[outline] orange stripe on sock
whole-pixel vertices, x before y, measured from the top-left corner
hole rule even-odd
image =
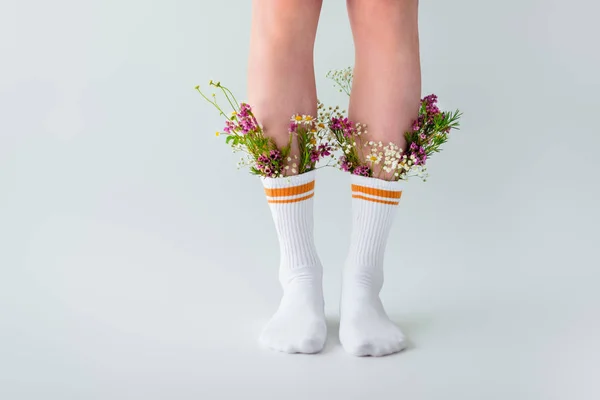
[[[392,201],[388,201],[371,198],[365,196],[352,194],[352,197],[355,198],[369,201],[379,203],[391,205],[397,205],[400,203],[398,202]]]
[[[400,199],[401,195],[402,195],[402,191],[392,191],[368,187],[352,184],[352,191],[361,192],[370,195],[389,198]]]
[[[302,194],[314,189],[315,181],[310,182],[302,185],[286,188],[275,188],[271,189],[269,188],[265,188],[265,194],[269,197],[281,197],[297,195]]]
[[[314,193],[312,193],[308,195],[303,197],[291,199],[281,200],[268,200],[268,203],[280,203],[278,204],[285,203],[293,203],[303,201],[308,199],[314,196]]]

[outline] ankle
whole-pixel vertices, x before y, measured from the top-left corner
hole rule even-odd
[[[343,274],[343,290],[348,291],[362,293],[378,294],[382,287],[383,283],[383,274],[371,270],[352,270],[346,269]]]

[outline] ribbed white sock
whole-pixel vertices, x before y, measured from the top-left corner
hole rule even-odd
[[[283,296],[278,310],[264,328],[260,338],[261,344],[277,350],[290,353],[317,353],[323,348],[326,336],[326,328],[322,288],[322,266],[315,249],[313,230],[313,201],[315,170],[301,175],[282,178],[262,178],[263,183],[279,239],[280,247],[280,262],[279,277],[283,290]]]
[[[405,348],[406,344],[405,338],[401,331],[387,316],[379,296],[383,283],[383,259],[388,236],[401,195],[402,183],[351,175],[352,195],[353,223],[350,248],[344,269],[340,312],[341,316],[340,327],[340,340],[345,350],[352,354],[360,356],[381,356],[397,352]]]

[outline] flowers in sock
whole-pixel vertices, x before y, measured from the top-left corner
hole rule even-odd
[[[239,103],[233,93],[219,82],[215,82],[211,80],[208,85],[220,91],[220,96],[215,93],[207,95],[197,86],[195,88],[206,101],[213,105],[226,120],[224,128],[216,132],[217,136],[223,135],[227,144],[231,146],[234,151],[245,153],[237,167],[247,166],[252,174],[273,178],[296,174],[300,174],[316,168],[317,163],[324,158],[333,159],[334,146],[327,140],[329,133],[326,125],[317,121],[315,117],[308,115],[292,115],[288,129],[289,139],[286,146],[279,148],[272,138],[265,136],[263,129],[257,120],[250,105],[246,103]],[[218,101],[219,97],[223,97],[232,110],[227,114]],[[291,149],[295,138],[298,144],[298,154],[291,155]]]
[[[303,173],[316,168],[318,162],[328,158],[327,167],[333,159],[338,168],[356,175],[394,180],[405,180],[415,175],[426,181],[427,175],[426,163],[434,153],[439,152],[452,129],[458,129],[461,114],[458,110],[451,112],[439,110],[437,96],[432,94],[421,99],[417,117],[408,131],[403,134],[407,145],[400,147],[394,143],[385,143],[370,140],[367,125],[349,120],[345,111],[338,107],[326,107],[321,103],[317,103],[318,116],[296,114],[291,116],[288,130],[289,138],[287,145],[279,149],[273,139],[265,135],[249,104],[238,103],[233,93],[219,82],[210,81],[208,85],[217,89],[232,109],[231,113],[226,113],[219,104],[215,92],[208,96],[196,85],[196,90],[226,118],[224,129],[215,134],[226,136],[226,142],[237,152],[245,153],[238,166],[247,166],[253,174],[268,177],[280,177]],[[331,71],[327,75],[340,91],[350,96],[353,78],[352,67]],[[298,154],[292,154],[292,143],[298,144]]]
[[[439,109],[436,95],[431,94],[421,100],[418,116],[413,123],[411,129],[404,134],[406,141],[406,148],[401,148],[394,143],[385,144],[367,139],[367,126],[349,120],[337,107],[320,115],[330,129],[341,152],[338,162],[338,167],[353,174],[370,177],[383,177],[394,180],[405,180],[412,176],[417,176],[426,181],[427,176],[426,163],[432,154],[440,151],[442,146],[447,140],[451,129],[458,129],[461,113],[457,110],[453,112],[444,112]],[[350,67],[343,70],[329,72],[327,76],[332,79],[340,91],[349,94],[351,90],[353,75]]]

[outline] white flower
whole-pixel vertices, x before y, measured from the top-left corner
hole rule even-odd
[[[374,164],[379,164],[379,163],[381,160],[381,156],[374,153],[371,153],[371,154],[367,156],[367,160]]]
[[[297,170],[293,168],[292,171],[292,173],[295,173],[293,174],[297,173]]]

